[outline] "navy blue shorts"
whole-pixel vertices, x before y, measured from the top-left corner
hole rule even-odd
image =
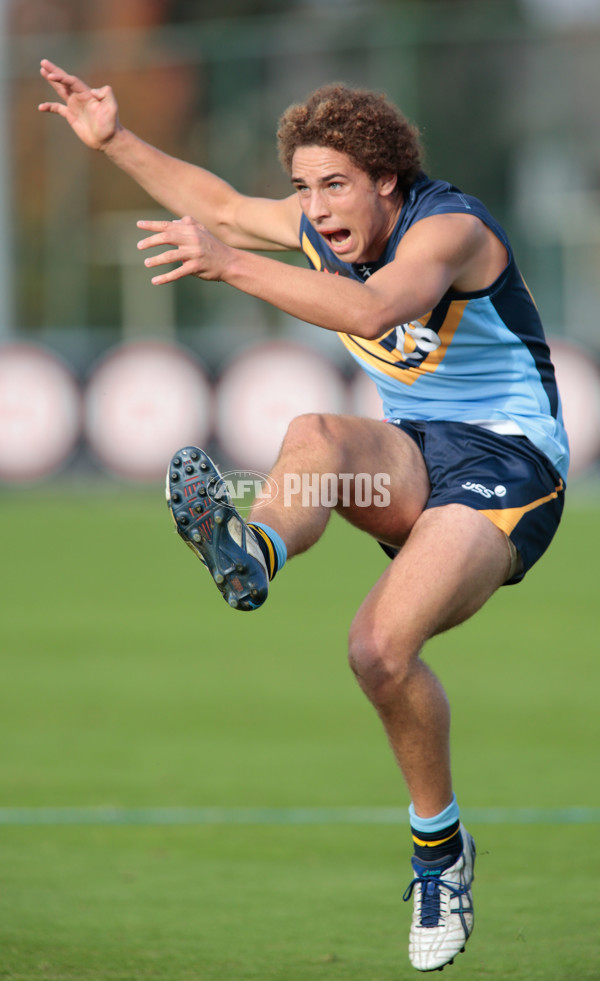
[[[460,503],[483,513],[510,538],[520,557],[519,569],[505,584],[517,583],[547,549],[559,525],[564,503],[564,482],[543,453],[525,436],[507,436],[494,433],[472,424],[437,421],[428,422],[399,420],[390,423],[408,434],[418,445],[423,455],[432,488],[426,509],[453,503]],[[382,545],[391,558],[398,550]]]

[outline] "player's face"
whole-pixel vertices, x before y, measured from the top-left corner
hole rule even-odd
[[[395,175],[374,181],[344,153],[329,148],[311,145],[297,148],[292,163],[292,182],[297,190],[302,210],[315,229],[319,232],[336,255],[346,262],[375,261],[381,254],[394,226],[402,204],[402,197],[394,192],[396,181]]]

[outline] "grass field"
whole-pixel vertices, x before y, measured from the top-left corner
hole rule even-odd
[[[355,607],[386,561],[377,548],[334,518],[319,548],[292,563],[274,584],[268,606],[250,615],[230,611],[173,532],[159,490],[111,487],[90,496],[56,483],[19,495],[6,490],[0,497],[0,538],[3,555],[0,720],[0,978],[18,981],[251,981],[391,981],[420,976],[408,965],[406,942],[410,911],[400,899],[410,877],[405,793],[377,720],[346,667],[345,637]],[[443,976],[458,979],[597,981],[600,977],[597,902],[600,815],[596,553],[600,532],[600,507],[574,503],[551,550],[521,586],[502,589],[472,622],[432,642],[427,658],[443,679],[452,701],[456,790],[477,842],[476,929],[467,951]]]

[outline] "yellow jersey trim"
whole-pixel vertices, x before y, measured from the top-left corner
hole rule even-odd
[[[322,259],[304,231],[302,238],[301,245],[303,251],[308,257],[317,271],[321,271],[322,267]]]
[[[403,367],[407,356],[396,348],[390,351],[381,346],[381,341],[388,337],[392,331],[387,331],[374,341],[353,335],[339,333],[341,341],[352,354],[379,371],[408,385],[412,385],[415,381],[428,373],[435,372],[443,360],[457,330],[469,300],[451,301],[447,314],[439,331],[440,345],[423,359],[421,364],[409,367]],[[427,324],[430,314],[418,321],[423,327]],[[407,353],[409,358],[412,351]]]

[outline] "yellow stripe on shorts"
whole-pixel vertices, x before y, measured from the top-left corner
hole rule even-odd
[[[556,499],[564,487],[562,479],[559,485],[555,488],[554,492],[546,496],[521,507],[501,509],[496,509],[482,510],[480,513],[484,515],[495,525],[507,535],[510,535],[524,515],[547,502]]]

